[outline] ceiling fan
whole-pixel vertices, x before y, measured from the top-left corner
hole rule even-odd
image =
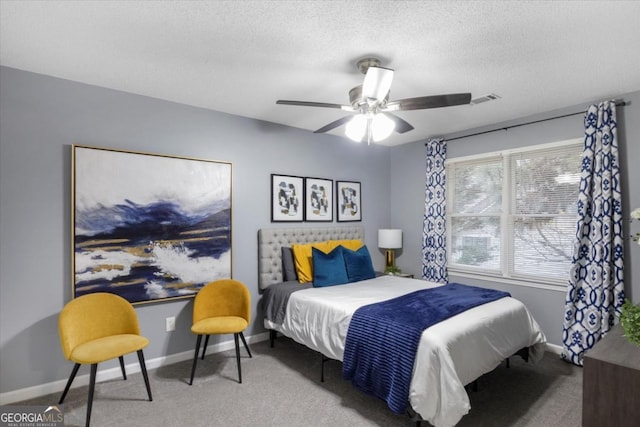
[[[380,141],[388,137],[394,130],[400,134],[413,130],[413,126],[392,112],[437,108],[467,104],[471,103],[471,93],[462,93],[426,96],[389,101],[389,92],[393,78],[394,70],[387,68],[381,67],[381,61],[376,58],[365,58],[357,61],[357,67],[361,73],[365,75],[363,84],[355,87],[349,91],[350,105],[316,102],[285,100],[277,100],[276,104],[285,105],[333,108],[355,113],[355,116],[349,115],[334,121],[313,132],[324,133],[346,124],[346,135],[356,141],[366,140],[369,144],[373,141]]]

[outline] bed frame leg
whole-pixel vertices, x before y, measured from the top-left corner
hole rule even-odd
[[[322,354],[321,355],[321,374],[320,381],[323,382],[324,382],[324,366],[325,362],[329,360],[329,359]]]
[[[277,332],[274,330],[269,330],[269,334],[270,348],[274,348],[274,346],[275,340],[277,336]]]
[[[529,350],[526,346],[512,355],[514,356],[519,356],[526,362],[528,362],[529,358]],[[510,357],[505,358],[506,364],[506,368],[510,368]]]
[[[530,361],[529,360],[529,348],[526,347],[521,349],[517,352],[514,354],[519,356],[526,362]]]

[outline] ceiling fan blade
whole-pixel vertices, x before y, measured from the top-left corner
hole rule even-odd
[[[345,116],[333,122],[332,122],[317,130],[313,132],[316,133],[324,133],[344,124],[350,120],[351,120],[353,116]]]
[[[303,106],[330,108],[340,109],[346,111],[354,111],[353,107],[349,105],[345,105],[329,103],[313,102],[302,101],[284,100],[277,100],[276,104],[284,105]]]
[[[457,94],[452,94],[429,96],[411,98],[388,102],[384,110],[387,111],[397,111],[401,110],[405,111],[412,110],[426,109],[469,104],[471,100],[471,93],[459,93]]]
[[[414,128],[413,126],[401,118],[393,114],[389,113],[380,113],[383,114],[389,118],[395,123],[395,127],[394,130],[399,133],[402,134],[409,131],[413,130]]]
[[[394,70],[380,67],[368,67],[364,80],[362,90],[362,94],[364,98],[369,98],[383,101],[389,92],[393,78]]]

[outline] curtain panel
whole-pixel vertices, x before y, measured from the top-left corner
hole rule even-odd
[[[446,183],[445,166],[447,143],[441,139],[431,139],[426,142],[427,153],[426,160],[426,175],[425,208],[423,223],[423,243],[422,247],[423,257],[423,265],[422,278],[428,280],[440,283],[448,283],[446,247]]]
[[[563,329],[563,347],[562,358],[581,367],[584,353],[612,328],[624,302],[623,267],[623,218],[622,213],[615,101],[606,101],[589,107],[585,116],[585,134],[579,197],[577,229],[566,299]]]

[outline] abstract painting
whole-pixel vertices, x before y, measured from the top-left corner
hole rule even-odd
[[[317,178],[305,178],[305,221],[326,222],[333,222],[333,180]]]
[[[304,178],[296,176],[271,174],[271,222],[301,222],[303,218],[304,205],[303,207],[304,188],[303,186]]]
[[[110,292],[123,297],[133,304],[192,297],[206,284],[214,280],[231,277],[231,237],[232,163],[73,145],[72,150],[72,191],[73,297],[95,292]]]
[[[336,181],[336,188],[337,222],[361,221],[362,217],[361,192],[361,185],[359,182],[345,181]]]

